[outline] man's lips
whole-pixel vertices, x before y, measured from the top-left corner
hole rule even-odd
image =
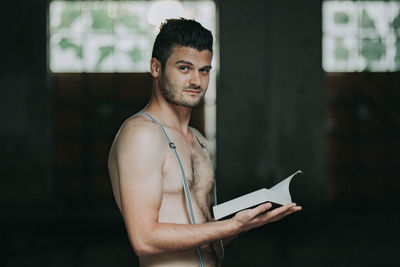
[[[189,89],[187,89],[183,91],[188,92],[194,94],[200,94],[201,92],[201,90]]]

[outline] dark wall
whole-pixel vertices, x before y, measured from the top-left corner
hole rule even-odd
[[[321,3],[317,1],[219,1],[220,10],[221,66],[217,100],[218,120],[217,128],[218,140],[218,174],[222,198],[229,198],[243,190],[269,186],[299,169],[304,170],[304,175],[293,181],[296,186],[296,195],[299,201],[310,206],[325,200],[324,188],[326,183],[324,160],[324,102],[323,75],[321,67]]]
[[[6,208],[13,206],[28,206],[45,203],[52,198],[51,145],[51,99],[47,82],[46,37],[47,32],[46,21],[46,1],[16,1],[4,5],[3,13],[1,24],[2,39],[1,43],[2,51],[0,78],[1,95],[0,100],[0,131],[3,147],[0,166],[3,179],[0,188],[1,206]]]

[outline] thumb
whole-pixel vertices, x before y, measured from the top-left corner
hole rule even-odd
[[[260,205],[253,209],[252,208],[252,213],[253,217],[255,217],[265,212],[271,208],[272,207],[271,203],[264,203]]]

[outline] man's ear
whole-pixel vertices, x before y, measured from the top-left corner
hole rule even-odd
[[[158,59],[154,58],[151,58],[150,65],[150,71],[153,78],[158,78],[160,76],[161,72],[161,63]]]

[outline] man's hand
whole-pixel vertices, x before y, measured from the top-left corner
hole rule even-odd
[[[247,231],[254,228],[261,226],[268,223],[277,221],[293,213],[302,210],[301,206],[297,206],[294,202],[280,207],[270,211],[268,210],[272,207],[271,203],[265,203],[267,204],[262,204],[256,207],[256,208],[244,210],[239,212],[232,218],[238,226],[241,231]]]

